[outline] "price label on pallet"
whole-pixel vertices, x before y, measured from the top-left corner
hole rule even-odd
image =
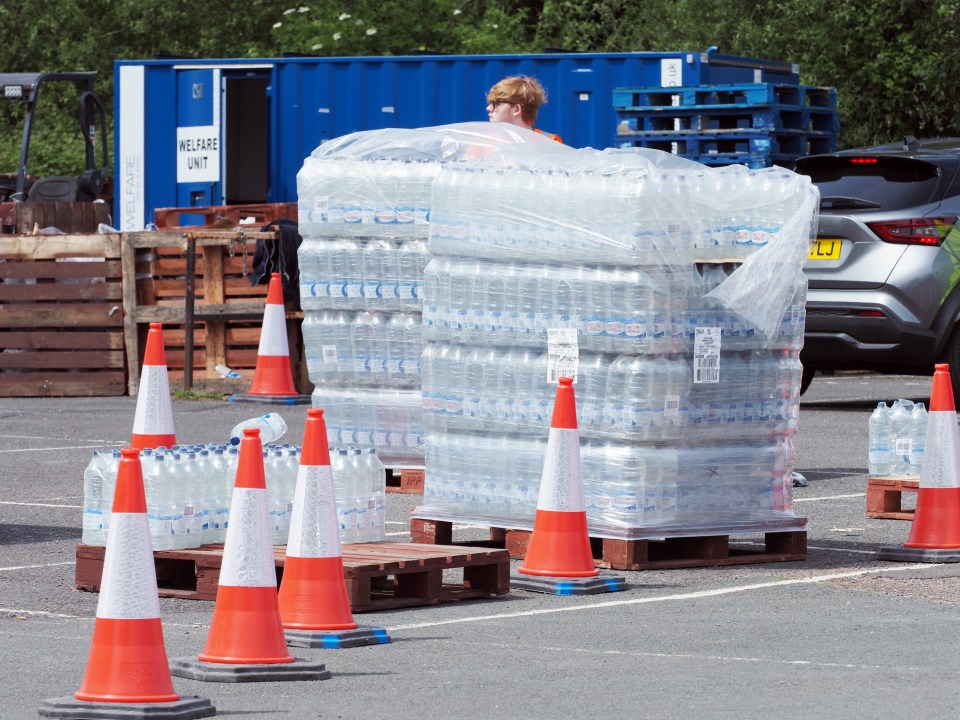
[[[694,383],[719,383],[720,368],[719,370],[721,337],[721,327],[695,327],[693,362]]]
[[[560,377],[569,377],[576,383],[579,361],[578,332],[576,328],[548,328],[548,382],[557,383]]]

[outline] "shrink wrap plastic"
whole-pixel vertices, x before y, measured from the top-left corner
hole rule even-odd
[[[655,150],[575,150],[523,130],[497,124],[475,123],[435,128],[358,133],[318,147],[301,170],[301,294],[305,310],[304,333],[316,404],[340,403],[337,443],[371,440],[385,459],[392,450],[379,444],[392,437],[400,457],[426,453],[425,498],[415,516],[520,528],[531,527],[558,375],[574,373],[589,521],[592,536],[634,538],[799,528],[804,522],[792,512],[792,437],[797,425],[806,285],[801,271],[816,218],[817,192],[808,179],[783,169],[711,168]],[[407,394],[401,432],[376,400],[380,393]],[[328,249],[325,269],[304,273],[304,247]],[[338,267],[377,270],[382,277],[374,293],[368,277],[341,279]],[[400,267],[400,256],[412,245],[420,260],[413,282]],[[344,244],[359,258],[338,266],[331,258]],[[327,328],[319,338],[307,336],[309,323]]]

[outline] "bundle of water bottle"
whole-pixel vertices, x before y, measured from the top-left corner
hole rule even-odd
[[[681,263],[695,255],[700,259],[740,259],[777,242],[805,201],[798,189],[809,183],[778,167],[756,172],[737,167],[720,170],[673,159],[665,161],[650,151],[589,154],[569,162],[540,162],[529,150],[509,148],[503,151],[501,165],[445,164],[434,182],[430,221],[431,253],[456,253],[468,244],[475,257],[571,262],[595,262],[599,252],[612,264],[639,265],[649,262],[652,253],[665,261]]]
[[[632,442],[729,442],[792,434],[798,427],[799,388],[802,371],[797,352],[758,349],[750,352],[728,352],[718,356],[719,383],[695,383],[694,362],[689,356],[614,355],[581,352],[577,371],[576,394],[578,425],[581,437]],[[423,418],[431,433],[462,430],[512,433],[516,436],[544,436],[549,429],[556,387],[548,378],[548,352],[428,343],[423,356]]]
[[[388,228],[371,227],[366,229],[370,237],[319,237],[301,229],[304,239],[298,251],[301,305],[304,311],[327,309],[399,311],[421,311],[424,269],[428,258],[426,238],[398,239],[392,237]]]
[[[368,237],[380,230],[394,237],[426,236],[432,182],[440,168],[435,158],[417,157],[416,153],[401,153],[403,157],[391,159],[374,152],[370,155],[349,153],[339,154],[330,146],[306,159],[298,175],[299,208],[299,228],[302,236]]]
[[[416,388],[420,387],[420,356],[423,350],[420,314],[385,313],[377,312],[306,311],[302,325],[309,379],[316,385]]]
[[[154,550],[179,549],[224,542],[239,458],[239,442],[245,427],[258,427],[267,441],[262,450],[268,501],[268,512],[274,545],[286,545],[289,532],[301,450],[300,446],[268,442],[278,439],[287,428],[280,415],[273,413],[240,423],[232,430],[230,443],[213,443],[142,449],[140,455],[152,546]],[[342,542],[351,543],[383,540],[385,524],[385,469],[374,448],[334,448],[330,450],[338,517]],[[84,473],[83,544],[105,546],[121,455],[119,450],[96,450]]]
[[[375,448],[379,459],[393,467],[423,467],[425,432],[421,407],[422,391],[385,388],[349,388],[317,387],[312,394],[313,407],[324,407],[324,417],[331,446],[358,446],[364,448]]]
[[[471,258],[437,256],[426,266],[423,339],[464,343],[543,348],[547,328],[577,328],[579,346],[586,350],[621,353],[690,353],[697,327],[719,327],[724,349],[752,349],[762,340],[755,325],[707,295],[728,278],[737,266],[726,264],[707,265],[698,273],[692,264],[683,269],[657,265],[629,266],[586,264],[564,266],[540,262],[502,262]],[[805,310],[806,283],[801,274],[777,280],[791,289],[792,298],[770,343],[797,349],[802,345]]]
[[[648,532],[676,528],[735,528],[746,525],[791,519],[793,447],[789,437],[778,437],[747,444],[680,447],[664,445],[642,447],[618,442],[582,441],[580,451],[587,517],[592,531],[615,537],[634,538]],[[431,433],[427,449],[427,477],[424,504],[434,518],[517,527],[529,526],[533,521],[547,444],[547,438],[521,438],[509,433]]]
[[[879,477],[919,476],[923,460],[928,416],[924,403],[915,403],[909,400],[898,399],[889,407],[886,402],[880,402],[869,418],[868,425],[868,475]]]

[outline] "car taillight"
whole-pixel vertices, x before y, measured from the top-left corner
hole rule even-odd
[[[934,246],[939,246],[952,229],[957,220],[956,216],[931,218],[919,218],[882,222],[868,223],[868,227],[886,242],[901,244],[912,244]]]

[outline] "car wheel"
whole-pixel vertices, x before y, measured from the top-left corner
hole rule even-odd
[[[816,367],[805,365],[803,367],[800,389],[800,395],[802,395],[806,392],[810,385],[816,372]]]

